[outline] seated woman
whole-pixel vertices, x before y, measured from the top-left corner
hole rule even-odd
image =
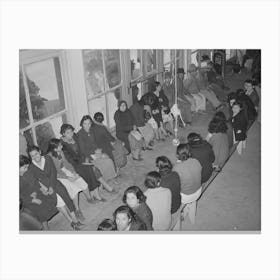
[[[44,192],[41,187],[39,182],[28,169],[30,162],[29,158],[23,155],[20,155],[19,160],[20,189],[20,195],[21,205],[25,213],[30,214],[25,210],[29,210],[31,215],[39,221],[42,225],[43,230],[48,230],[48,220],[57,213],[56,205],[57,201],[56,195],[54,192],[51,194]],[[28,230],[28,226],[20,229]],[[41,229],[41,227],[37,227],[37,231]],[[23,215],[24,218],[27,215]],[[29,227],[30,228],[34,227]]]
[[[51,194],[55,191],[57,198],[57,206],[58,210],[62,213],[71,224],[71,227],[75,230],[80,230],[80,227],[84,225],[77,220],[75,213],[75,207],[65,187],[61,182],[57,180],[57,173],[56,169],[52,160],[49,155],[43,156],[41,154],[41,150],[36,146],[30,146],[28,149],[28,153],[32,161],[29,169],[32,174],[39,182],[43,191],[47,194]]]
[[[113,192],[115,190],[105,181],[115,178],[116,174],[113,162],[106,154],[102,153],[102,149],[97,146],[94,135],[91,130],[92,120],[90,116],[86,114],[82,119],[80,123],[81,128],[77,134],[78,143],[79,145],[82,157],[84,163],[93,164],[96,173],[96,166],[100,171],[103,176],[97,176],[99,181],[101,182],[105,189],[109,192]]]
[[[142,160],[141,156],[141,152],[143,145],[143,140],[142,136],[137,130],[133,116],[129,109],[128,109],[126,101],[120,101],[118,106],[118,110],[116,111],[114,115],[114,119],[116,124],[116,137],[123,142],[124,142],[125,146],[129,153],[132,153],[132,156],[133,160],[141,161]]]
[[[146,226],[142,221],[138,220],[133,212],[129,207],[125,205],[126,206],[121,206],[116,209],[113,215],[115,224],[116,224],[118,232],[119,231],[141,231],[146,230]]]
[[[169,189],[161,187],[161,177],[159,173],[155,171],[147,173],[144,184],[147,189],[148,190],[144,193],[147,198],[146,203],[152,211],[153,217],[153,226],[154,230],[160,231],[169,230],[171,223],[171,192]]]
[[[98,112],[94,114],[94,120],[92,126],[92,130],[95,137],[96,143],[98,147],[101,147],[103,152],[105,153],[113,160],[117,173],[119,172],[119,168],[123,167],[123,158],[126,157],[127,151],[122,145],[119,145],[118,141],[114,138],[103,123],[104,119],[104,115],[100,112]],[[117,157],[115,156],[118,155]]]
[[[63,124],[61,127],[60,132],[62,136],[61,138],[61,142],[63,146],[63,150],[65,157],[69,163],[73,166],[75,170],[86,182],[88,186],[90,193],[90,197],[87,199],[89,203],[95,203],[94,198],[98,201],[105,201],[105,199],[100,196],[99,189],[100,183],[106,184],[100,172],[97,168],[93,169],[92,166],[86,165],[83,164],[83,157],[81,153],[76,134],[74,134],[74,129],[72,125],[68,124]]]
[[[179,174],[181,183],[181,189],[182,203],[187,204],[191,203],[195,201],[200,197],[202,189],[201,186],[201,177],[202,167],[197,159],[191,157],[190,149],[188,144],[179,144],[177,148],[177,155],[178,161],[174,166],[173,170]],[[192,223],[194,223],[196,207],[192,209],[194,212],[189,212],[189,217]]]
[[[212,166],[215,159],[215,156],[213,150],[211,146],[207,141],[203,140],[201,136],[199,134],[195,133],[190,133],[187,138],[188,139],[189,149],[191,154],[193,158],[198,160],[202,167],[201,182],[202,184],[208,181],[208,180],[211,176],[213,171],[213,166]]]
[[[49,141],[48,154],[52,159],[56,168],[57,172],[57,178],[66,188],[70,196],[74,203],[76,209],[75,213],[77,218],[81,220],[85,220],[82,212],[79,206],[79,194],[82,190],[89,202],[91,200],[91,196],[87,184],[79,174],[75,170],[73,166],[69,163],[65,157],[63,150],[62,152],[63,147],[61,141],[58,139],[54,138]]]
[[[134,99],[136,99],[135,103],[129,108],[130,113],[131,112],[134,119],[135,125],[142,135],[144,139],[144,149],[148,150],[152,150],[151,143],[154,137],[154,134],[153,129],[149,123],[145,123],[144,115],[145,113],[144,105],[144,101],[142,100],[137,100],[137,96],[139,92],[139,90],[137,86],[136,85],[132,87],[132,94]]]
[[[123,198],[123,202],[130,207],[138,218],[140,220],[145,223],[147,230],[153,230],[152,224],[153,222],[153,217],[151,209],[149,208],[145,202],[146,201],[146,197],[138,186],[132,186],[128,188],[127,188],[124,194]]]
[[[215,171],[220,171],[228,157],[229,153],[229,143],[228,139],[227,130],[228,128],[225,120],[219,119],[218,119],[214,117],[209,124],[208,129],[209,133],[207,137],[208,141],[212,147],[214,152],[215,158],[215,162],[214,160],[213,167],[217,170]]]
[[[225,114],[221,111],[219,111],[215,113],[212,120],[215,121],[224,121],[226,123],[227,127],[227,133],[229,146],[229,150],[233,145],[233,131],[231,123],[231,121],[227,120]],[[210,133],[206,136],[206,140],[208,141],[210,139],[211,135]]]
[[[161,156],[156,158],[156,165],[158,169],[161,176],[161,187],[170,189],[172,201],[171,202],[171,214],[173,214],[177,212],[181,205],[181,186],[179,174],[171,170],[173,167],[171,161],[165,156]]]
[[[113,145],[116,140],[111,134],[103,123],[104,119],[104,115],[100,112],[98,112],[94,114],[94,119],[92,124],[91,127],[92,132],[95,137],[96,145],[102,149],[102,152],[106,154],[114,161],[113,152],[112,154],[113,148],[114,150]]]

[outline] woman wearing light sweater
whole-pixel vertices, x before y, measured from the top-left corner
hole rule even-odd
[[[153,229],[156,231],[165,231],[170,229],[171,223],[171,191],[168,189],[160,186],[161,177],[159,173],[155,171],[147,173],[144,185],[149,189],[144,193],[147,198],[146,203],[152,211],[153,217]]]

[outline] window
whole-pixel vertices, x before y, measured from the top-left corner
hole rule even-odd
[[[114,118],[114,114],[117,109],[118,100],[121,98],[121,90],[122,84],[120,50],[111,49],[113,50],[83,50],[83,58],[85,75],[85,79],[88,98],[88,103],[89,113],[92,117],[97,112],[101,112],[104,116],[104,124],[109,128],[113,128],[115,125]]]
[[[156,70],[157,67],[156,62],[157,62],[156,59],[156,50],[149,49],[145,51],[146,57],[146,72],[148,73],[153,71]]]
[[[95,95],[100,93],[104,91],[105,89],[104,73],[103,69],[102,52],[101,50],[84,50],[83,53],[84,67],[86,82],[86,86],[88,95]]]
[[[133,49],[135,50],[130,50],[130,55],[131,73],[131,79],[134,80],[139,77],[140,77],[142,73],[141,68],[141,51],[139,50]]]
[[[66,110],[64,94],[64,90],[59,55],[50,56],[44,60],[39,58],[35,61],[24,61],[20,55],[21,65],[19,75],[20,123],[20,130],[25,137],[29,145],[34,144],[39,146],[44,152],[46,149],[47,141],[51,138],[60,136],[60,127],[63,122],[66,122]]]

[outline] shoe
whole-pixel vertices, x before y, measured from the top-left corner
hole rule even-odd
[[[150,147],[146,147],[146,150],[152,150],[154,149]]]
[[[71,222],[71,228],[72,226],[73,230],[78,231],[80,230],[80,228],[78,224],[78,223]]]
[[[85,216],[84,218],[82,211],[81,213],[81,210],[77,210],[76,212],[75,210],[75,214],[78,220],[83,221],[85,220]]]
[[[135,161],[143,161],[143,159],[142,158],[138,158],[138,159],[133,157],[131,158]]]
[[[114,189],[111,190],[113,191],[107,191],[112,194],[117,194],[118,192]]]

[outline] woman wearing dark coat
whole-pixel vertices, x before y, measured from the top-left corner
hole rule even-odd
[[[161,156],[156,159],[156,165],[159,170],[159,174],[161,175],[161,187],[170,189],[171,193],[171,214],[173,214],[177,212],[181,205],[181,185],[180,178],[177,172],[171,170],[173,168],[172,164],[168,158],[164,156]]]
[[[233,135],[234,143],[240,142],[237,145],[237,151],[240,156],[242,153],[243,149],[245,149],[246,144],[248,121],[245,113],[242,107],[242,103],[241,103],[237,101],[233,104],[232,108],[233,114],[232,119]]]
[[[44,229],[48,229],[47,222],[51,217],[55,215],[58,211],[56,207],[57,201],[56,194],[54,193],[50,194],[43,191],[39,182],[28,169],[30,161],[26,156],[21,155],[20,158],[20,198],[22,206],[25,210],[27,209],[31,211],[32,215],[38,219],[42,224]]]
[[[112,143],[114,143],[116,140],[102,123],[104,119],[104,117],[102,113],[99,112],[94,115],[94,120],[92,124],[91,129],[95,137],[95,139],[97,146],[101,148],[104,153],[105,153],[114,161],[113,153],[112,152],[114,149]]]
[[[32,162],[29,168],[30,172],[32,172],[33,176],[44,186],[45,192],[51,194],[55,192],[57,196],[57,206],[58,210],[62,212],[62,213],[71,223],[72,228],[75,230],[79,230],[82,225],[77,219],[75,215],[75,208],[74,204],[69,195],[65,187],[57,178],[57,171],[53,162],[50,156],[46,155],[47,156],[41,156],[41,150],[36,146],[32,146],[28,148],[28,153],[32,161]],[[66,203],[67,209],[65,206]]]
[[[119,104],[118,109],[115,113],[114,118],[116,125],[116,137],[123,142],[124,142],[125,146],[129,153],[131,152],[131,149],[128,138],[129,134],[132,130],[136,130],[136,127],[134,119],[131,112],[128,109],[126,101],[120,101]]]
[[[92,192],[97,189],[100,185],[100,183],[98,179],[101,174],[100,174],[96,178],[96,176],[91,166],[83,165],[82,163],[84,162],[81,154],[80,147],[78,144],[77,134],[74,134],[74,129],[72,125],[68,124],[62,124],[60,132],[62,136],[61,141],[61,142],[63,146],[63,151],[66,158],[72,165],[77,173],[87,182],[90,192]]]
[[[188,141],[190,148],[190,152],[193,158],[197,159],[200,163],[202,167],[201,179],[201,183],[203,183],[207,181],[211,176],[213,171],[213,163],[215,160],[215,156],[213,150],[211,146],[207,141],[203,140],[201,136],[199,134],[195,133],[190,133],[188,136]]]
[[[91,128],[93,121],[89,115],[84,115],[80,123],[81,128],[77,134],[78,146],[79,144],[82,159],[84,163],[85,162],[92,163],[95,174],[97,178],[105,188],[109,192],[114,192],[114,190],[105,180],[113,179],[116,175],[116,174],[113,162],[107,155],[102,153],[102,148],[97,145],[95,136]]]

